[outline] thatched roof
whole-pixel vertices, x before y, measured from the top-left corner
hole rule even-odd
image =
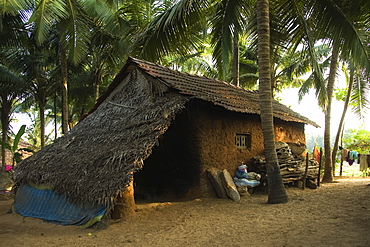
[[[258,97],[258,92],[245,90],[215,79],[182,73],[151,63],[133,58],[129,58],[125,66],[113,81],[105,94],[100,98],[95,106],[84,119],[66,134],[19,164],[15,169],[15,181],[18,186],[23,183],[47,184],[53,186],[57,193],[65,194],[71,201],[78,204],[89,203],[104,204],[110,206],[114,205],[113,199],[118,191],[123,190],[128,184],[133,172],[141,168],[144,160],[151,154],[152,149],[158,142],[158,137],[165,133],[178,112],[184,108],[186,103],[193,98],[209,101],[228,110],[245,113],[259,114]],[[318,125],[279,103],[274,101],[274,116],[283,120],[307,124]]]
[[[94,111],[96,108],[134,67],[138,67],[146,73],[151,76],[162,81],[167,86],[177,90],[179,93],[207,101],[212,102],[216,105],[221,106],[228,110],[244,113],[260,114],[259,99],[258,91],[254,90],[246,90],[240,87],[235,86],[229,83],[219,80],[202,76],[193,75],[173,70],[163,66],[142,60],[133,58],[129,58],[125,66],[117,76],[105,94],[100,99],[97,104],[90,112]],[[319,125],[275,100],[273,100],[274,117],[287,121],[303,123],[319,127]]]

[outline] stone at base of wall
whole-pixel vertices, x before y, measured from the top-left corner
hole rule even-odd
[[[222,172],[221,170],[214,167],[211,167],[207,169],[207,175],[211,182],[213,186],[213,187],[216,191],[217,195],[221,198],[227,198],[228,196],[224,187],[223,184],[221,177],[222,177]]]
[[[238,191],[231,175],[225,168],[222,172],[222,180],[227,194],[232,200],[237,202],[240,201],[240,195]]]

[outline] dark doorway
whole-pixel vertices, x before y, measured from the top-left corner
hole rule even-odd
[[[159,145],[152,149],[152,153],[146,161],[145,159],[143,169],[135,173],[134,178],[134,191],[136,201],[141,199],[158,201],[172,199],[188,198],[191,197],[192,189],[199,184],[200,171],[199,164],[199,157],[197,141],[197,132],[189,110],[185,108],[176,118],[164,135],[158,138]]]

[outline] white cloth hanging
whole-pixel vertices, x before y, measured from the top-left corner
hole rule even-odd
[[[362,154],[361,153],[359,162],[360,164],[360,171],[364,171],[367,170],[368,166],[367,161],[367,156],[366,154]]]

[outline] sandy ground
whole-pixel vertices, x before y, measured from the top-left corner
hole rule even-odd
[[[286,189],[290,199],[288,204],[270,205],[266,203],[267,195],[259,193],[244,197],[237,203],[227,199],[205,198],[184,202],[172,202],[152,204],[140,204],[135,215],[123,221],[111,222],[107,229],[97,229],[97,227],[86,229],[74,226],[61,226],[44,222],[40,220],[7,213],[13,200],[0,201],[0,246],[106,246],[279,246],[370,246],[370,178],[337,178],[335,183],[323,184],[316,190],[308,189],[304,190],[294,187]]]

